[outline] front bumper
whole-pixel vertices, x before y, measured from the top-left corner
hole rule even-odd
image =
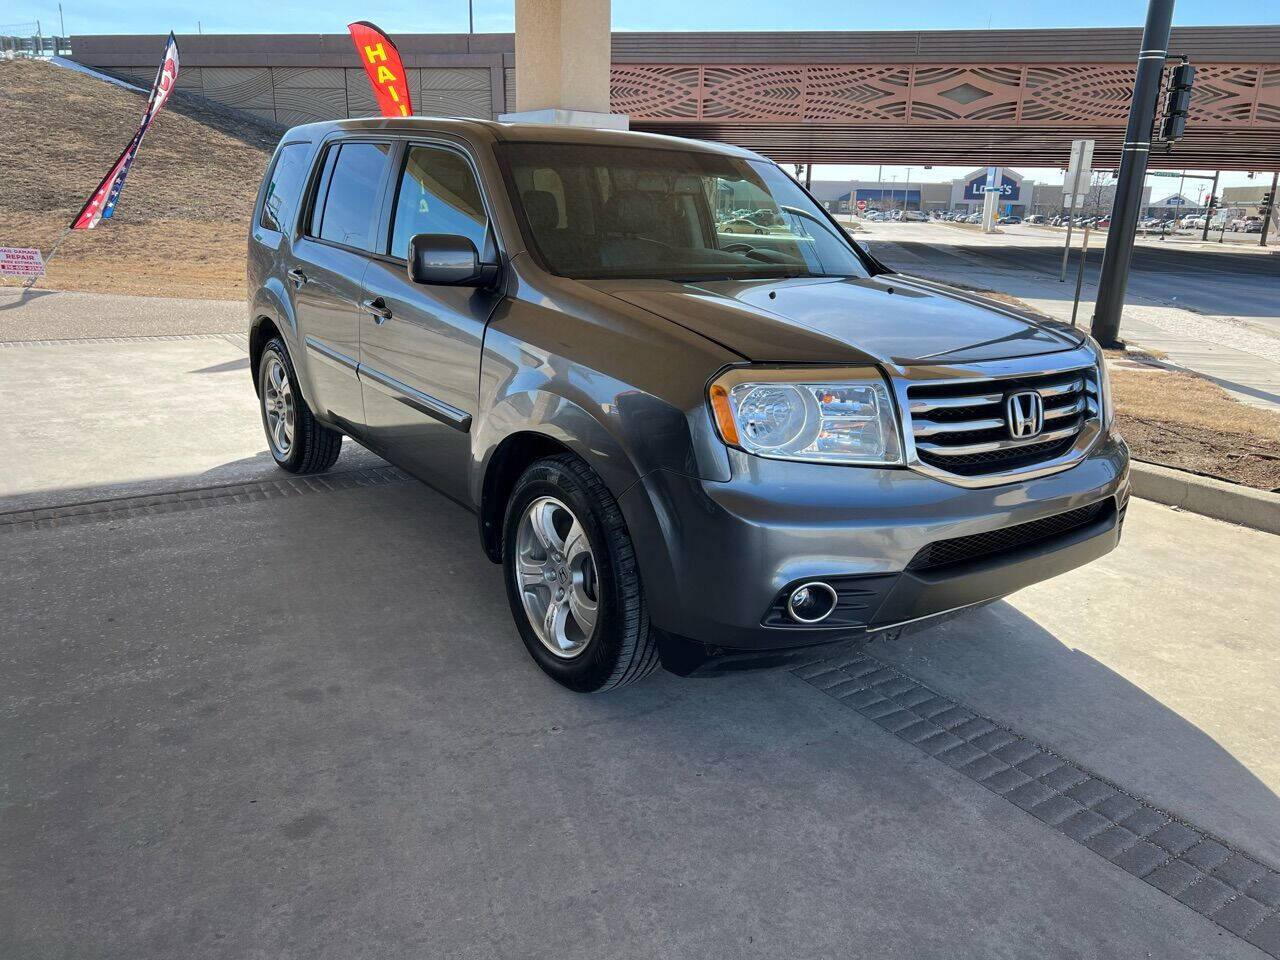
[[[964,488],[909,470],[872,469],[776,461],[736,454],[733,479],[725,483],[699,480],[663,470],[648,474],[619,499],[636,549],[652,622],[664,638],[664,664],[678,672],[709,658],[769,660],[794,649],[864,637],[989,601],[1102,556],[1117,545],[1128,495],[1128,451],[1122,439],[1112,433],[1076,466],[1056,474],[995,487]],[[918,558],[926,545],[1040,521],[1096,504],[1086,524],[970,560],[920,569]],[[843,601],[829,620],[807,628],[777,615],[777,599],[793,585],[816,578],[836,585]]]

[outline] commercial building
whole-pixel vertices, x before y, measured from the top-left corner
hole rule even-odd
[[[926,213],[939,212],[981,212],[989,168],[983,167],[971,171],[964,176],[949,181],[924,183],[894,177],[879,181],[813,181],[810,192],[832,213],[849,213],[851,194],[855,205],[865,201],[867,211],[919,210]],[[1023,216],[1031,212],[1028,208],[1036,185],[1013,169],[1001,169],[1000,175],[999,213]],[[1060,202],[1062,190],[1059,186],[1056,190]]]
[[[1271,189],[1269,177],[1266,183],[1253,184],[1235,187],[1226,187],[1221,192],[1221,208],[1232,210],[1239,216],[1254,216],[1260,214],[1264,194]]]

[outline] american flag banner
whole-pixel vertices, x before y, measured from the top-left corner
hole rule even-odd
[[[156,76],[140,126],[133,138],[73,220],[69,229],[93,229],[101,219],[112,216],[134,157],[152,120],[168,100],[176,83],[179,67],[178,45],[172,31],[166,43],[163,59]]]

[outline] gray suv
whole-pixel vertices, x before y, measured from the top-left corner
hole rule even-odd
[[[945,286],[891,272],[860,247],[778,165],[745,150],[652,135],[533,125],[416,118],[351,120],[298,127],[285,134],[260,189],[248,247],[251,366],[270,450],[282,469],[302,473],[330,468],[346,434],[477,514],[481,549],[503,565],[511,609],[525,646],[547,674],[574,690],[602,690],[640,679],[659,663],[680,674],[786,661],[811,647],[892,633],[996,598],[1099,557],[1117,545],[1128,494],[1128,448],[1115,432],[1106,368],[1096,344],[1075,330]],[[743,234],[728,226],[761,209],[760,230]]]

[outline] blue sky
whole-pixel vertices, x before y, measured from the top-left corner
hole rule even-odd
[[[723,0],[613,0],[613,26],[618,30],[862,30],[1068,27],[1141,25],[1147,8],[1144,0],[1073,0],[1017,0],[998,4],[931,0],[916,0],[912,3],[860,2],[853,0],[805,0],[797,3]],[[204,32],[341,32],[351,19],[370,19],[392,32],[453,32],[467,29],[467,0],[385,0],[373,3],[287,0],[265,4],[257,0],[218,0],[214,3],[155,0],[63,0],[63,13],[68,33],[131,33],[196,32],[198,20]],[[1273,0],[1180,0],[1175,7],[1175,25],[1220,25],[1280,21],[1280,4]],[[0,17],[4,26],[39,19],[45,33],[57,32],[58,10],[57,0],[8,0]],[[478,32],[505,32],[513,29],[513,0],[473,0]]]

